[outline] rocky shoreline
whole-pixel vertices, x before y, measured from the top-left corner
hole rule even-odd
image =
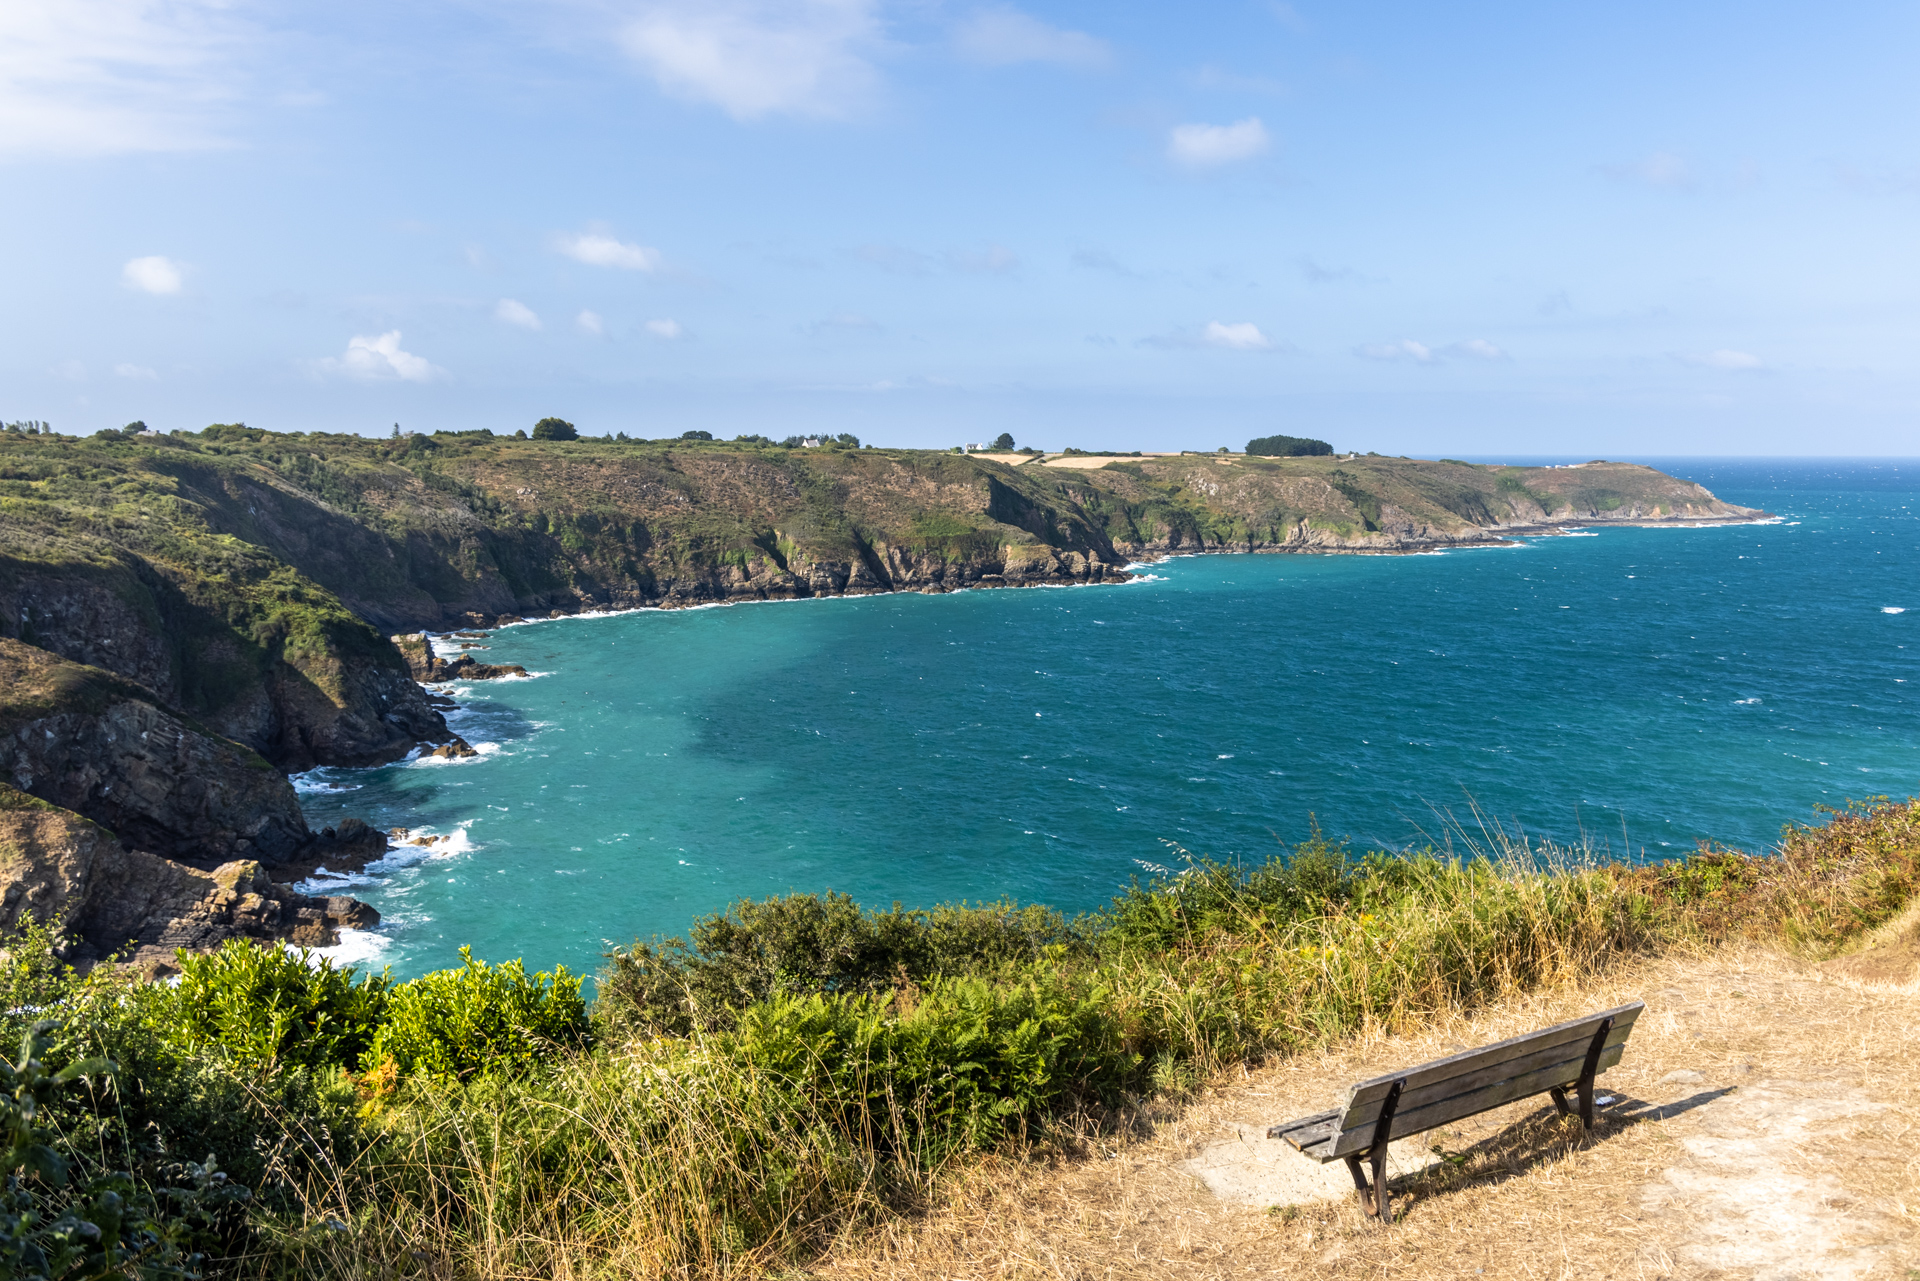
[[[176,948],[205,949],[234,936],[324,946],[379,919],[366,903],[294,890],[319,868],[350,873],[388,854],[390,837],[355,819],[312,832],[287,775],[320,766],[371,767],[426,753],[453,759],[476,754],[445,722],[447,682],[526,677],[523,666],[485,662],[492,627],[611,611],[841,596],[1126,582],[1135,566],[1172,556],[1219,553],[1391,555],[1485,546],[1601,525],[1700,526],[1767,519],[1684,481],[1629,463],[1509,469],[1371,456],[1297,461],[1202,455],[1112,459],[1063,471],[925,451],[801,451],[734,446],[529,446],[475,434],[386,442],[313,434],[298,438],[248,430],[138,442],[0,439],[0,481],[18,491],[0,528],[0,932],[31,918],[61,921],[79,965],[114,957],[164,973]],[[82,460],[116,483],[114,513],[141,496],[140,521],[86,508],[72,488],[35,495]]]

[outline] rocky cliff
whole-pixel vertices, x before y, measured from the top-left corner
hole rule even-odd
[[[70,959],[85,963],[115,955],[153,975],[173,970],[176,949],[204,950],[236,936],[313,946],[335,944],[341,928],[367,928],[378,922],[378,913],[351,898],[311,898],[274,883],[259,863],[241,859],[204,872],[125,845],[109,832],[82,817],[0,783],[0,937],[20,927],[25,917],[62,923],[75,945]]]

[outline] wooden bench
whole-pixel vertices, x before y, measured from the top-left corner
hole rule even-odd
[[[1620,1061],[1625,1043],[1645,1003],[1637,1002],[1358,1083],[1351,1088],[1344,1107],[1271,1127],[1267,1137],[1282,1139],[1321,1163],[1345,1159],[1366,1212],[1384,1226],[1391,1223],[1385,1169],[1389,1143],[1540,1093],[1550,1093],[1561,1116],[1570,1113],[1566,1091],[1576,1089],[1579,1115],[1588,1130],[1594,1122],[1594,1081],[1597,1075]],[[1361,1162],[1370,1165],[1371,1187]]]

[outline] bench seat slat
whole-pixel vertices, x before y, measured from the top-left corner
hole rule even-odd
[[[1463,1063],[1469,1070],[1422,1086],[1404,1088],[1397,1105],[1397,1114],[1403,1115],[1432,1103],[1509,1078],[1528,1075],[1564,1062],[1572,1064],[1570,1080],[1577,1080],[1595,1029],[1589,1029],[1585,1036],[1534,1049],[1529,1053],[1476,1067]],[[1349,1103],[1344,1112],[1341,1128],[1348,1129],[1371,1124],[1377,1119],[1384,1101],[1384,1097]],[[1614,1026],[1605,1043],[1605,1050],[1611,1050],[1624,1044],[1632,1029],[1632,1024]]]
[[[1524,1075],[1496,1080],[1479,1088],[1442,1098],[1410,1110],[1395,1110],[1389,1138],[1416,1134],[1547,1090],[1554,1085],[1570,1085],[1578,1080],[1584,1061],[1584,1051],[1580,1059],[1570,1059]],[[1369,1148],[1377,1125],[1371,1120],[1360,1125],[1343,1129],[1338,1138],[1324,1148],[1328,1160]],[[1603,1051],[1595,1072],[1618,1065],[1625,1046],[1617,1045]]]
[[[1349,1095],[1348,1107],[1383,1099],[1395,1081],[1403,1082],[1403,1108],[1406,1091],[1417,1090],[1432,1083],[1506,1061],[1556,1044],[1581,1042],[1583,1052],[1602,1019],[1613,1018],[1615,1035],[1632,1026],[1645,1004],[1637,1001],[1599,1013],[1425,1063],[1404,1071],[1381,1075],[1355,1085]]]
[[[1338,1135],[1341,1110],[1335,1109],[1269,1128],[1267,1137],[1283,1139],[1305,1153],[1322,1146],[1329,1146]]]

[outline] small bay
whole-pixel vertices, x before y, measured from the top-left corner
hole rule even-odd
[[[1920,752],[1914,709],[1920,678],[1920,471],[1910,462],[1649,460],[1732,501],[1777,512],[1777,523],[1705,528],[1613,528],[1425,557],[1214,555],[1166,560],[1126,585],[817,600],[562,619],[500,628],[476,657],[541,675],[459,687],[452,725],[483,754],[363,770],[320,769],[297,780],[315,827],[351,814],[435,837],[355,876],[315,882],[370,901],[386,918],[375,936],[350,939],[342,955],[407,976],[455,963],[462,943],[483,957],[592,970],[605,941],[684,931],[694,917],[742,897],[834,888],[870,904],[1012,897],[1077,910],[1097,905],[1140,870],[1192,853],[1257,861],[1319,827],[1362,848],[1401,849],[1443,838],[1446,813],[1476,831],[1473,807],[1511,831],[1640,859],[1682,855],[1704,838],[1758,850],[1821,804],[1914,791]]]

